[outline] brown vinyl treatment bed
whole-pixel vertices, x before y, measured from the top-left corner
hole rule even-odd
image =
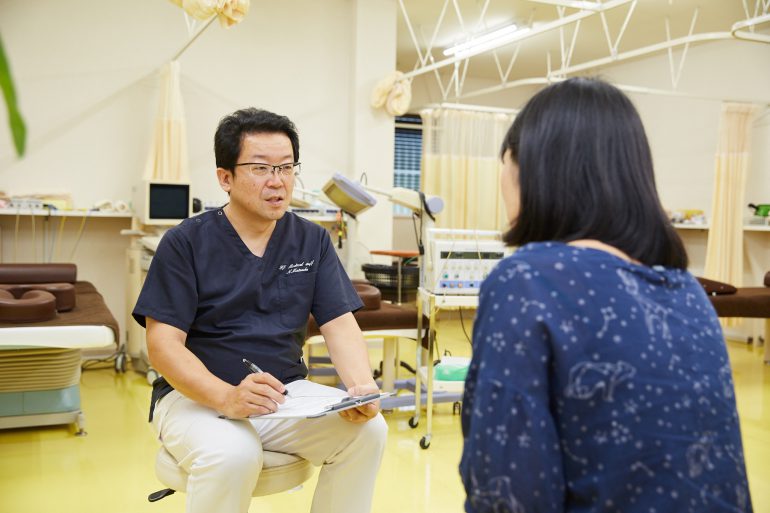
[[[719,317],[756,318],[765,319],[764,340],[764,363],[770,363],[770,314],[770,271],[764,276],[764,287],[741,287],[737,288],[731,285],[702,278],[698,278],[707,294]]]
[[[87,348],[116,347],[119,336],[118,324],[99,293],[90,282],[76,280],[77,270],[75,264],[0,264],[0,428],[10,428],[75,423],[79,434],[85,434],[85,420],[80,401],[81,350]]]

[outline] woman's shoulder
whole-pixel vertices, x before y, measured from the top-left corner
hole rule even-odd
[[[560,289],[565,284],[569,285],[568,289],[573,292],[581,287],[615,287],[622,282],[625,275],[631,275],[652,283],[659,281],[670,284],[682,280],[681,271],[660,268],[652,268],[631,262],[604,250],[571,245],[556,241],[530,243],[520,247],[510,256],[502,260],[489,276],[489,288],[514,284],[519,289],[524,288],[528,289],[544,287],[552,289]]]
[[[501,260],[488,276],[484,283],[486,290],[493,290],[499,287],[507,287],[514,283],[519,288],[524,286],[528,288],[543,282],[538,279],[556,270],[557,264],[569,251],[569,247],[564,244],[555,242],[537,242],[518,247],[513,254]]]
[[[527,244],[516,249],[513,254],[501,260],[492,273],[506,277],[511,277],[515,275],[520,275],[528,279],[533,271],[538,273],[564,270],[570,261],[575,262],[578,257],[573,248],[561,242],[535,242]]]

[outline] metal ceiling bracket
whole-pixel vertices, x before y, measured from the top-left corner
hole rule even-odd
[[[617,37],[613,44],[605,14],[605,13],[601,11],[600,15],[609,50],[611,56],[616,56],[618,52],[618,47],[637,4],[637,0],[634,0],[630,5],[623,23]]]
[[[600,5],[602,7],[590,11],[584,10],[568,16],[562,19],[553,21],[536,28],[521,32],[519,36],[500,45],[505,46],[530,38],[543,33],[551,31],[597,14],[632,2],[637,0],[611,0]],[[446,66],[454,64],[454,63],[489,51],[492,49],[482,49],[468,52],[460,56],[455,56],[435,62],[429,65],[421,67],[405,74],[405,78],[412,78]]]
[[[668,44],[667,49],[671,79],[672,85],[672,89],[676,91],[681,76],[687,53],[699,12],[699,8],[696,8],[693,15],[690,26],[687,38],[686,38],[682,55],[680,59],[678,68],[676,72],[674,70],[673,46]],[[671,43],[670,24],[669,17],[666,16],[665,23],[667,42]]]

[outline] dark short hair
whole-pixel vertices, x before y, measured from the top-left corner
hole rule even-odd
[[[595,239],[617,248],[646,265],[658,265],[686,269],[689,262],[684,247],[662,207],[656,190],[651,152],[640,117],[629,99],[617,88],[598,79],[573,78],[549,86],[536,94],[519,113],[504,139],[500,157],[509,151],[519,167],[520,209],[503,241],[515,246],[533,242],[551,240],[565,242],[583,239]]]
[[[294,162],[299,161],[299,141],[297,129],[293,122],[287,117],[264,110],[253,108],[246,108],[234,112],[221,119],[217,128],[214,139],[215,158],[217,167],[234,171],[241,149],[243,139],[246,135],[261,133],[284,133],[292,143]]]

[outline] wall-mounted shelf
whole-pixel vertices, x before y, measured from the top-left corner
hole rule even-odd
[[[0,215],[9,216],[27,216],[60,217],[89,217],[112,218],[126,218],[130,219],[134,214],[131,212],[115,212],[91,210],[68,210],[50,209],[44,208],[38,209],[22,208],[24,209],[8,208],[1,208]]]
[[[766,225],[744,225],[744,231],[763,231],[770,232],[770,226]]]
[[[697,230],[708,230],[710,225],[704,224],[698,224],[676,223],[672,223],[674,228],[678,229]]]
[[[707,231],[710,229],[710,225],[696,224],[672,223],[675,229],[690,230],[698,230]],[[763,232],[770,232],[770,225],[763,225],[745,224],[743,227],[744,232],[748,231]]]

